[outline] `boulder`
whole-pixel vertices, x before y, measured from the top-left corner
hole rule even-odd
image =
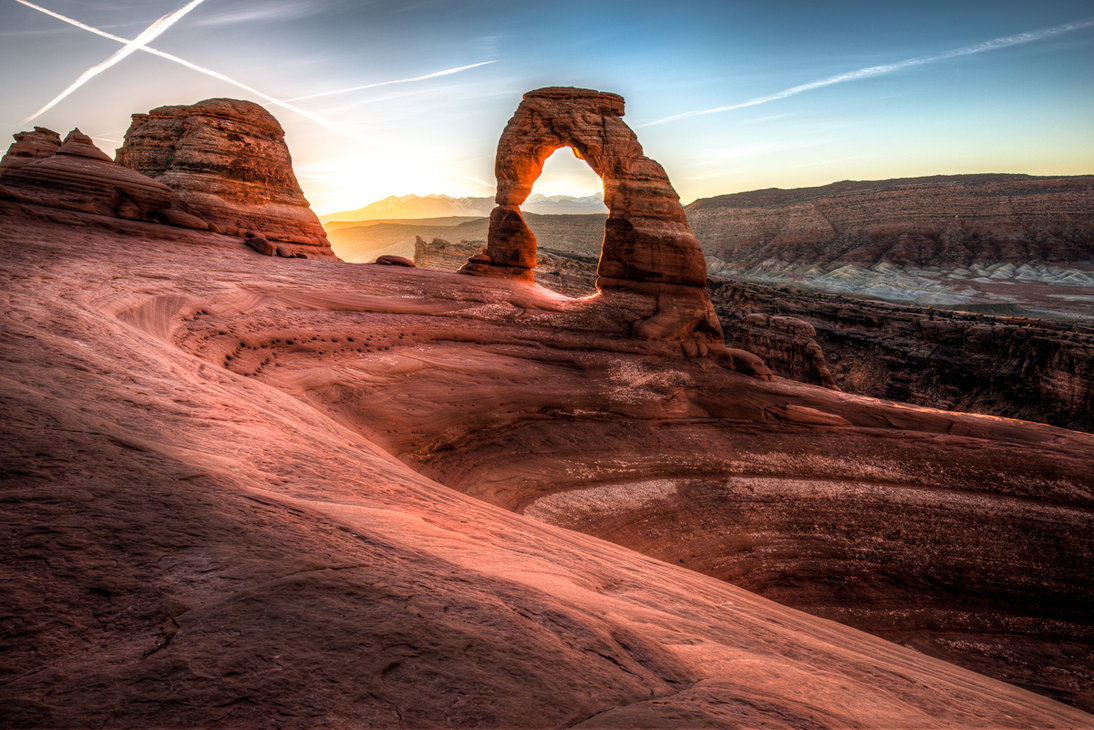
[[[279,247],[275,247],[268,239],[254,235],[247,235],[244,239],[244,243],[255,251],[267,256],[273,256],[279,253],[278,249]]]
[[[380,255],[373,263],[375,264],[408,267],[414,267],[416,266],[415,262],[407,258],[395,255]]]
[[[118,163],[149,176],[170,187],[226,235],[244,236],[249,229],[260,228],[269,240],[312,246],[318,255],[333,256],[324,230],[298,185],[281,124],[261,106],[247,101],[228,99],[211,99],[187,106],[165,106],[134,116],[123,145],[117,152]]]

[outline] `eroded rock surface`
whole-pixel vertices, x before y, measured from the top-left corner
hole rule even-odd
[[[1092,316],[1094,304],[1094,176],[1038,177],[1023,175],[983,174],[871,181],[845,181],[815,188],[762,190],[698,200],[687,207],[688,218],[707,255],[711,274],[763,283],[795,282],[825,292],[870,296],[914,305],[1011,304],[1031,309]]]
[[[13,142],[0,162],[0,171],[10,170],[19,167],[36,160],[50,157],[55,154],[62,144],[62,140],[57,132],[37,125],[32,131],[26,131],[15,133]]]
[[[769,189],[696,200],[687,207],[689,219],[708,253],[739,274],[770,259],[806,267],[839,264],[969,267],[974,264],[1094,263],[1094,176],[1038,177],[1023,175],[985,174],[869,181],[844,181],[821,187],[787,190]]]
[[[597,288],[612,295],[623,289],[629,302],[645,301],[634,324],[635,335],[659,339],[702,339],[711,344],[721,344],[721,332],[704,291],[706,267],[702,252],[662,166],[645,156],[635,134],[622,120],[624,101],[619,95],[586,89],[555,87],[528,92],[504,130],[498,146],[494,170],[498,181],[497,206],[491,214],[485,259],[470,260],[462,272],[531,280],[536,262],[536,238],[523,219],[519,206],[527,199],[546,159],[559,147],[568,146],[604,180],[604,203],[609,209],[598,268]]]
[[[691,530],[700,516],[722,537],[739,534],[725,518],[743,504],[761,530],[743,533],[741,557],[772,554],[759,565],[785,576],[804,575],[803,550],[842,558],[814,565],[832,580],[892,562],[865,524],[858,531],[845,515],[890,516],[884,548],[913,559],[925,529],[941,530],[942,564],[989,581],[998,573],[1051,587],[1073,577],[1053,556],[1087,563],[1089,489],[1074,479],[1091,450],[1089,440],[1040,427],[909,411],[806,386],[759,382],[604,327],[605,312],[528,286],[402,267],[268,260],[259,268],[217,234],[126,222],[133,230],[97,228],[91,216],[0,203],[0,282],[4,291],[0,447],[0,580],[0,698],[5,724],[16,727],[353,727],[368,726],[607,727],[1078,727],[1092,724],[1089,714],[841,625],[817,619],[696,572],[471,499],[407,467],[409,462],[492,500],[546,516],[572,490],[571,525],[583,516],[655,554],[676,507],[679,561],[702,549]],[[1020,544],[984,552],[984,535],[962,519],[972,498],[984,501],[975,523],[1005,541],[1021,519],[1037,523]],[[1044,653],[1044,626],[1021,624],[1036,640],[1021,651],[1054,684],[1057,659],[1082,641]],[[793,479],[825,487],[831,518],[848,529],[824,543],[813,493]],[[709,496],[697,501],[665,478],[703,474]],[[967,455],[986,472],[977,492],[961,490],[977,476],[960,471]],[[995,588],[995,610],[1035,616]],[[1071,588],[1081,615],[1089,575],[1082,573]],[[842,583],[847,601],[872,582]],[[843,468],[817,460],[834,452],[848,455]],[[979,642],[979,633],[961,629],[957,640]],[[927,616],[948,620],[944,601]],[[956,524],[938,528],[940,511]]]
[[[49,130],[36,127],[33,132],[19,133],[0,165],[0,196],[19,202],[133,220],[153,221],[186,228],[207,229],[208,223],[199,216],[169,187],[146,176],[114,163],[108,155],[97,148],[88,136],[74,128],[59,145],[59,136]]]
[[[763,312],[753,312],[744,316],[738,321],[733,334],[733,344],[743,349],[757,354],[777,374],[797,381],[835,389],[839,389],[827,366],[823,350],[816,340],[816,331],[810,323],[798,318],[770,314]]]
[[[163,106],[144,114],[134,114],[123,145],[117,152],[117,161],[172,188],[223,233],[241,236],[254,229],[271,241],[290,245],[312,256],[333,257],[323,227],[310,207],[297,182],[281,124],[262,107],[251,102],[229,99],[211,99],[187,106]]]
[[[1071,429],[1094,432],[1094,329],[1088,321],[1054,321],[1022,316],[995,316],[972,312],[955,312],[929,307],[908,307],[816,292],[785,291],[753,283],[714,279],[710,291],[730,339],[767,357],[778,374],[787,374],[777,352],[764,350],[765,342],[759,341],[749,318],[774,313],[806,321],[815,328],[816,342],[825,355],[825,365],[838,385],[846,391],[928,406],[1044,422]]]

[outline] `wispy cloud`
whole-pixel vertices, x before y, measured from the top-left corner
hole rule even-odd
[[[44,106],[20,122],[25,124],[39,117],[93,78],[116,64],[159,36],[180,20],[184,16],[205,0],[192,0],[183,7],[158,19],[135,38],[125,42],[124,46],[105,60],[82,73],[72,84]],[[24,5],[32,6],[23,0],[16,0]]]
[[[256,23],[285,21],[313,15],[322,9],[315,2],[300,2],[296,0],[284,0],[277,2],[266,0],[261,3],[253,6],[204,14],[193,22],[194,27],[212,27],[242,24],[252,25]]]
[[[233,79],[223,74],[143,44],[135,49],[172,61],[190,69],[237,87],[274,105],[300,115],[336,133],[366,144],[373,144],[363,137],[341,128],[315,113],[295,106]],[[25,0],[15,0],[19,3],[62,21],[92,33],[124,44],[128,47],[135,43],[137,39],[131,41],[86,24]],[[44,112],[51,104],[22,122],[24,124]],[[203,0],[194,0],[194,5]]]
[[[759,97],[740,103],[703,110],[687,112],[662,118],[635,126],[646,127],[701,116],[757,106],[828,86],[860,80],[952,59],[969,56],[1042,40],[1094,26],[1094,17],[1040,30],[1002,37],[949,51],[908,59],[893,63],[868,67],[809,82],[768,95]]]
[[[348,93],[368,89],[426,80],[450,75],[487,65],[495,63],[495,59],[442,70],[419,76],[373,83],[335,90],[323,92],[291,98],[286,101],[294,102]]]

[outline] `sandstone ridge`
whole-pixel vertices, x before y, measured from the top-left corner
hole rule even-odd
[[[208,229],[208,224],[169,187],[146,176],[116,164],[78,129],[73,129],[62,141],[57,133],[37,126],[33,131],[16,133],[14,141],[0,163],[0,196],[17,202],[82,212],[106,217],[163,223],[189,228]]]

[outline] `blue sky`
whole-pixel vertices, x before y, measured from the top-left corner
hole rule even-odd
[[[137,49],[77,88],[34,120],[28,118],[124,46],[12,0],[0,0],[1,130],[10,133],[38,124],[64,132],[77,124],[109,152],[120,144],[131,113],[218,96],[249,98],[264,104],[282,121],[304,191],[320,213],[357,207],[390,194],[491,195],[496,140],[524,91],[548,85],[584,86],[621,93],[627,100],[627,116],[649,155],[663,164],[685,203],[697,197],[759,188],[815,185],[841,180],[971,172],[1094,173],[1094,6],[1087,0],[1024,2],[657,2],[583,2],[519,3],[495,1],[191,0],[184,13],[161,20],[147,46],[217,73],[219,78]],[[37,5],[124,40],[134,39],[159,19],[188,5],[186,0],[35,0]],[[598,189],[598,179],[581,163],[562,151],[550,160],[535,192],[587,194]],[[292,109],[272,103],[328,92],[341,92],[287,103]]]

